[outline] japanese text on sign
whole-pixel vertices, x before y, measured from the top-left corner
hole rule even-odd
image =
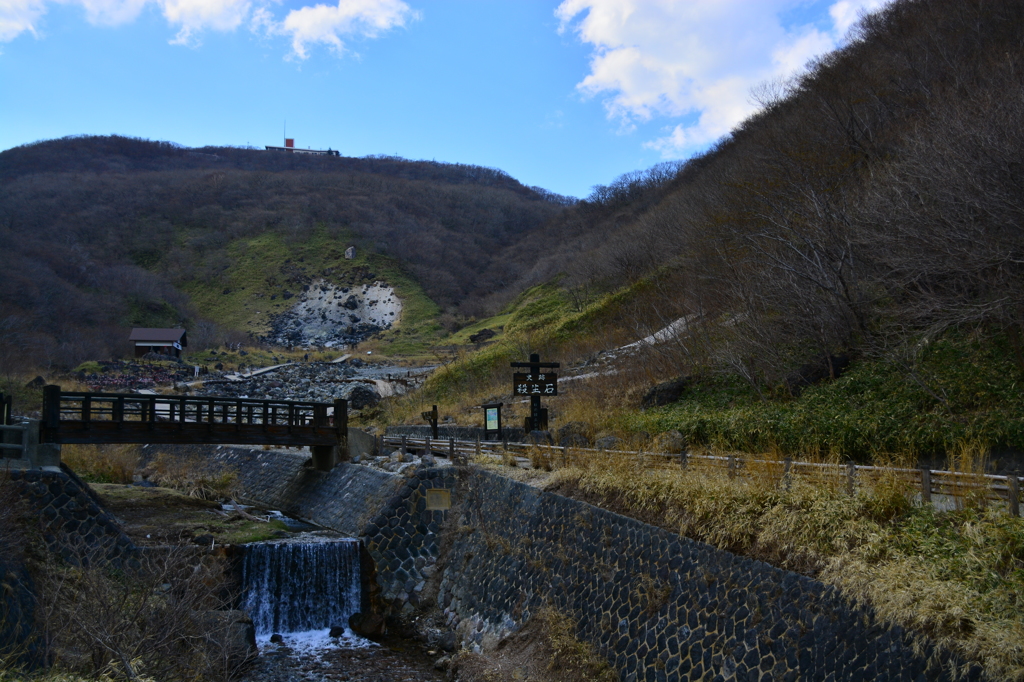
[[[513,374],[514,394],[521,396],[531,396],[535,395],[542,396],[553,396],[557,395],[557,375],[553,373],[526,374],[518,373]]]

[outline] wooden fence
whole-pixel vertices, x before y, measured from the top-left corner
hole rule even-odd
[[[481,457],[507,458],[511,456],[519,466],[551,468],[585,460],[604,459],[608,461],[632,458],[641,468],[682,469],[699,466],[720,470],[733,478],[770,477],[783,484],[796,478],[826,480],[854,495],[859,488],[870,488],[887,478],[920,490],[922,503],[934,503],[933,496],[944,495],[957,499],[975,497],[1004,503],[1011,514],[1020,516],[1020,478],[1015,475],[998,475],[940,470],[897,468],[844,464],[802,462],[789,459],[771,460],[733,456],[666,453],[612,450],[517,443],[456,440],[435,440],[402,436],[391,436],[383,439],[383,444],[452,458]]]

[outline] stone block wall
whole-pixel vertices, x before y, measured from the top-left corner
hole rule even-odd
[[[73,474],[58,470],[27,469],[10,471],[10,481],[39,516],[43,538],[50,550],[59,553],[66,561],[77,562],[84,552],[100,552],[103,558],[112,560],[130,556],[135,550],[134,544],[121,530],[116,520],[102,509],[92,491]]]
[[[135,565],[137,548],[121,530],[115,519],[102,509],[94,493],[71,472],[54,467],[46,470],[22,469],[6,472],[3,484],[12,486],[17,497],[24,501],[30,513],[38,518],[41,535],[48,549],[72,564],[96,560]],[[37,600],[35,587],[21,556],[11,555],[0,557],[0,654],[14,654],[17,663],[31,667],[41,663],[41,653],[36,640],[35,605]]]
[[[423,599],[418,594],[441,567],[437,601],[465,645],[484,650],[523,625],[539,607],[548,604],[575,617],[581,638],[594,644],[626,681],[719,680],[954,680],[952,658],[925,643],[916,655],[911,634],[878,624],[870,612],[851,605],[832,588],[807,577],[725,552],[653,526],[479,470],[470,471],[460,480],[451,469],[421,470],[366,527],[365,539],[377,566],[377,579],[386,597],[407,614]],[[445,516],[424,510],[423,497],[428,486],[453,488],[453,518],[441,538]],[[967,667],[963,679],[981,679],[981,668]]]
[[[381,597],[387,605],[390,616],[410,616],[418,607],[426,606],[437,590],[426,590],[428,583],[436,576],[441,549],[441,535],[448,519],[449,511],[427,509],[427,490],[446,489],[454,497],[457,478],[455,468],[420,468],[386,504],[364,529],[363,533],[366,549],[373,562]]]
[[[477,438],[484,439],[485,431],[482,427],[473,427],[443,424],[438,424],[438,437],[445,440],[452,438],[471,441]],[[427,425],[405,425],[388,427],[386,431],[387,437],[405,435],[410,437],[421,438],[431,437],[431,427]],[[522,442],[526,434],[522,427],[504,425],[502,430],[504,437],[511,441]]]
[[[277,451],[241,448],[222,448],[213,455],[214,459],[238,471],[242,492],[242,501],[281,511],[291,516],[333,529],[352,537],[360,536],[369,521],[404,484],[404,477],[363,466],[342,462],[329,472],[317,471],[306,465],[309,455]]]

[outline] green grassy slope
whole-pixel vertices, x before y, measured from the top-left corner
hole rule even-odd
[[[401,339],[393,352],[412,351],[416,345],[432,342],[442,335],[437,320],[440,311],[418,284],[395,260],[357,247],[356,257],[350,261],[344,258],[344,250],[353,243],[350,238],[331,238],[325,230],[318,230],[308,241],[289,245],[281,235],[271,232],[256,237],[236,240],[229,245],[230,265],[220,276],[209,281],[193,280],[183,286],[201,315],[229,328],[259,335],[268,332],[272,316],[286,311],[296,303],[304,285],[321,278],[338,285],[350,285],[381,280],[394,287],[403,304],[402,316],[395,328],[384,335],[387,339]],[[294,296],[285,299],[287,292]]]

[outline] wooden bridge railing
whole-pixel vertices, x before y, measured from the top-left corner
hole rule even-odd
[[[45,443],[209,443],[335,446],[347,440],[347,401],[339,399],[332,404],[312,402],[181,396],[64,392],[57,386],[46,386],[44,392],[41,437]]]

